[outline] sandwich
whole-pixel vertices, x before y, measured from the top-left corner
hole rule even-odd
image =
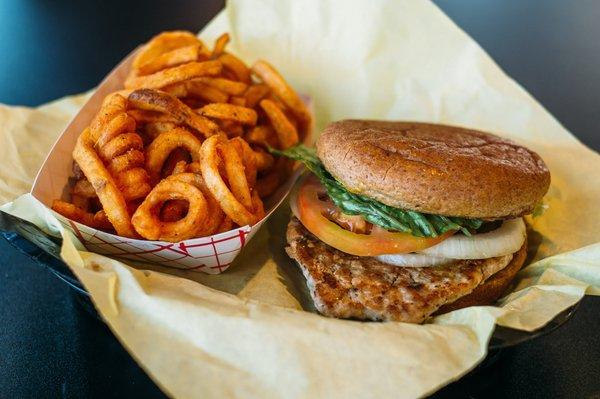
[[[550,183],[550,172],[538,154],[509,140],[476,130],[435,124],[362,120],[344,120],[327,125],[316,144],[316,151],[300,146],[275,152],[302,162],[310,172],[298,184],[290,200],[293,215],[287,229],[287,253],[301,268],[316,309],[323,315],[349,319],[420,323],[435,315],[470,306],[492,304],[506,292],[526,258],[527,234],[523,216],[538,210]]]

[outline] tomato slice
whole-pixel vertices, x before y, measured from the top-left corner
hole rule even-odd
[[[432,246],[442,241],[452,235],[453,231],[434,238],[414,236],[408,233],[396,232],[391,232],[374,225],[369,234],[362,234],[350,231],[342,227],[325,216],[335,213],[339,213],[339,209],[329,200],[322,200],[326,192],[315,176],[309,175],[301,184],[291,199],[290,204],[294,214],[310,232],[327,244],[341,251],[358,256],[370,256],[416,252]]]

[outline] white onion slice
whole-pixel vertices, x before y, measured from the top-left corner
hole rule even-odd
[[[456,259],[483,259],[507,255],[514,253],[520,249],[524,242],[526,237],[526,228],[522,218],[516,218],[504,222],[498,229],[485,233],[469,236],[457,234],[440,243],[419,252],[426,255]]]
[[[438,266],[453,262],[455,259],[444,258],[416,253],[410,253],[406,254],[388,254],[375,256],[376,259],[384,263],[401,267],[431,267]]]

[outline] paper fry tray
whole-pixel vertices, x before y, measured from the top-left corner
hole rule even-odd
[[[156,263],[164,266],[213,274],[221,273],[227,269],[242,249],[260,228],[265,221],[286,197],[298,175],[297,169],[284,184],[265,201],[266,215],[255,225],[241,227],[215,235],[176,242],[154,241],[122,237],[92,228],[69,219],[57,213],[53,212],[64,227],[74,233],[88,251],[121,258]],[[49,209],[54,199],[68,198],[68,182],[72,172],[72,154],[77,138],[89,124],[99,109],[106,95],[123,88],[123,83],[129,71],[137,50],[133,50],[119,65],[118,64],[100,84],[95,92],[68,125],[56,141],[38,173],[31,190],[31,194]],[[304,141],[310,139],[310,132]]]

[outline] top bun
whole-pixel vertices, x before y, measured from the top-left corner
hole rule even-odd
[[[327,170],[350,191],[368,196],[390,206],[427,213],[449,216],[492,219],[515,217],[530,213],[549,188],[550,174],[543,160],[534,152],[505,139],[479,131],[443,125],[409,122],[394,122],[363,120],[344,120],[327,125],[317,143],[317,153]]]

